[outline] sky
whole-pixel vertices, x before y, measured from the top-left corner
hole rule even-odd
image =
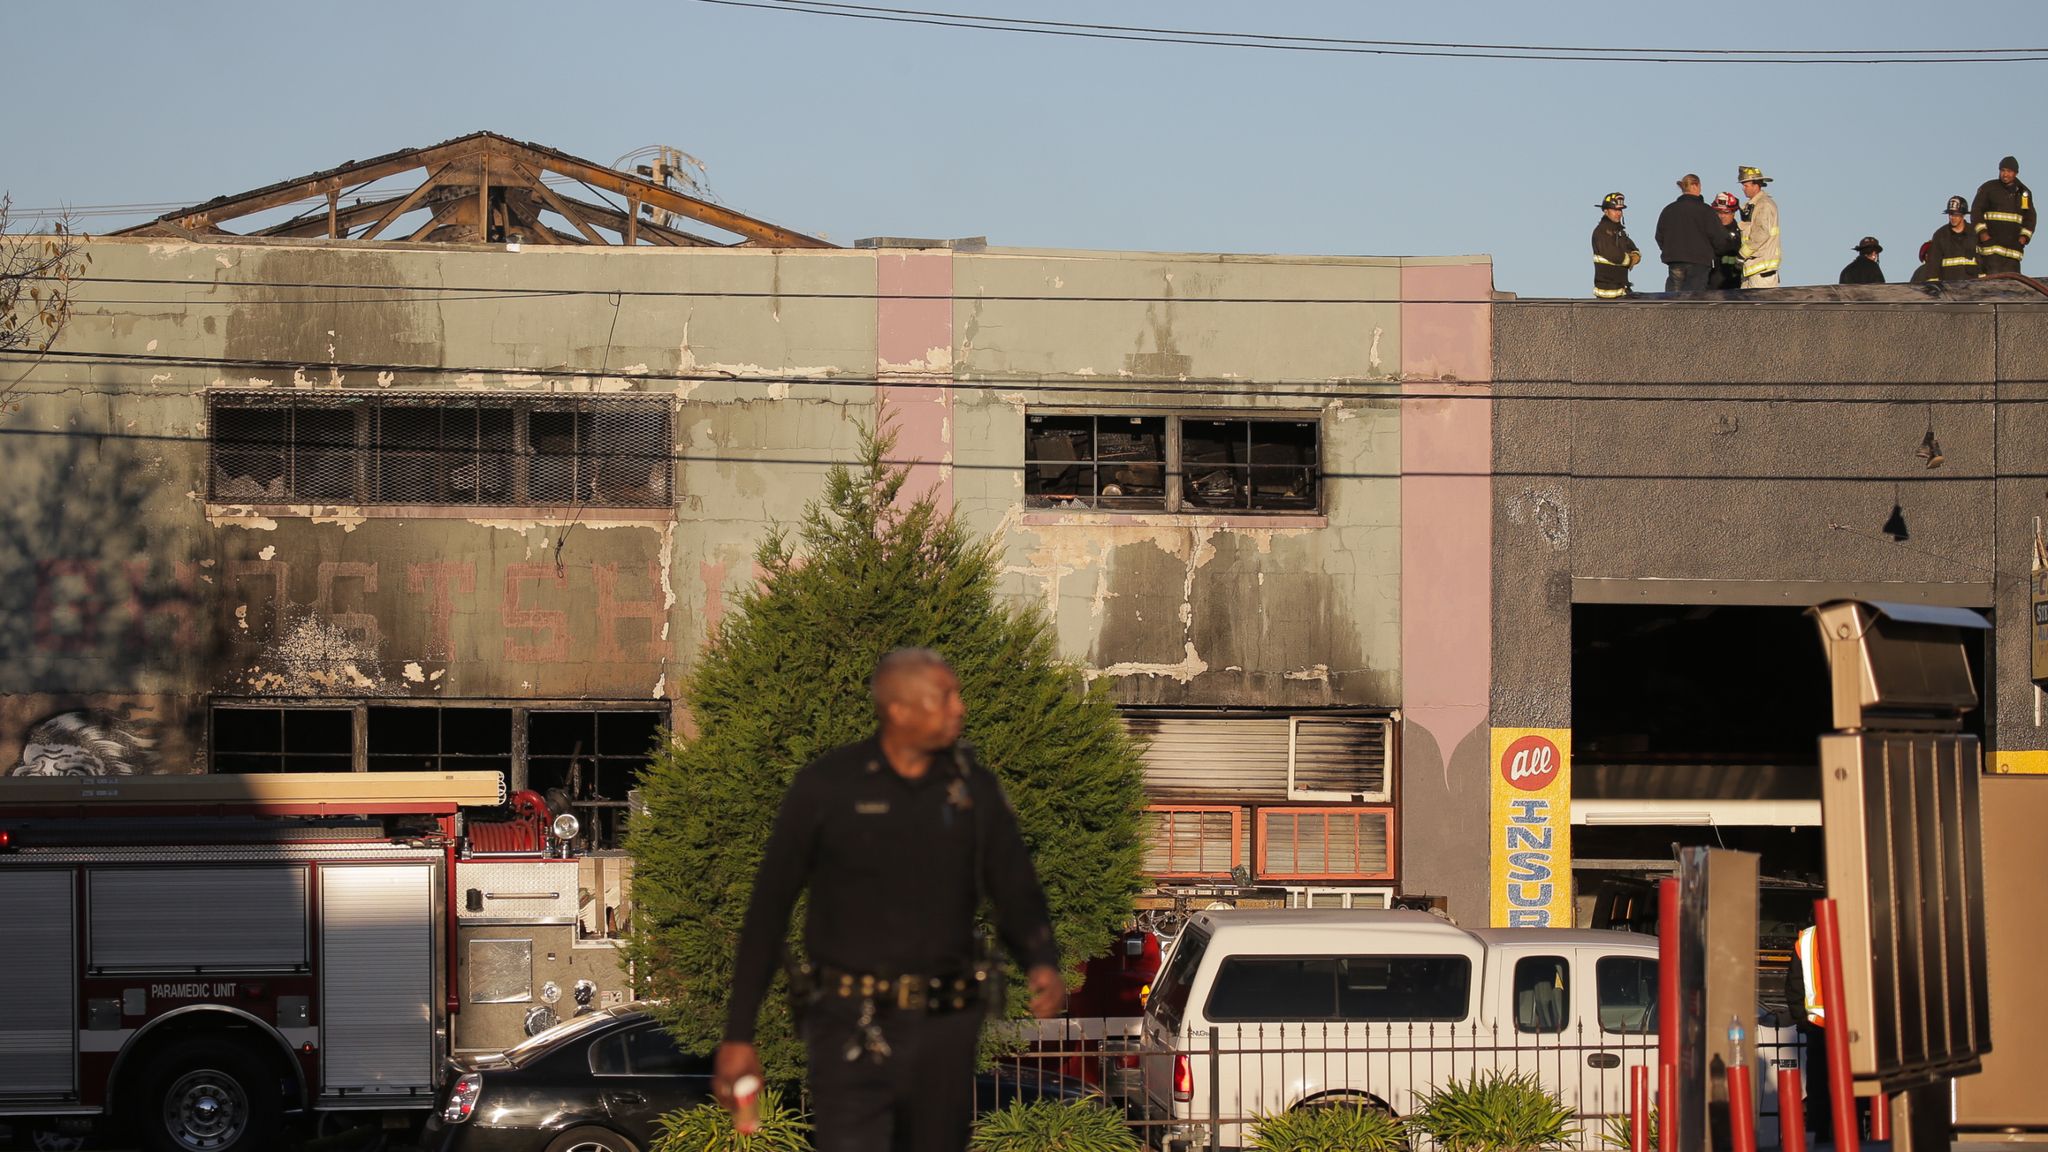
[[[0,185],[18,208],[195,203],[370,156],[487,129],[607,164],[647,144],[671,144],[707,162],[712,190],[730,207],[845,244],[864,236],[984,237],[997,246],[1327,255],[1491,255],[1498,289],[1526,296],[1590,296],[1590,233],[1605,192],[1627,194],[1631,232],[1646,251],[1636,288],[1661,289],[1653,225],[1681,173],[1701,173],[1707,193],[1734,190],[1737,165],[1763,166],[1782,210],[1785,284],[1832,283],[1861,235],[1880,237],[1888,276],[1905,279],[1950,194],[1971,195],[2007,153],[2048,190],[2048,152],[2038,100],[2048,63],[1932,65],[1698,65],[1426,59],[1112,42],[927,27],[672,0],[297,3],[77,0],[7,6],[0,15],[14,114],[0,119]],[[942,11],[1305,36],[1621,47],[1864,49],[2040,47],[2048,44],[2048,6],[2037,0],[1981,0],[1961,8],[1904,2],[1731,4],[1314,0],[871,0]],[[101,232],[159,214],[82,219]]]

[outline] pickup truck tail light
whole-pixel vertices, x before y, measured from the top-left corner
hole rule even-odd
[[[1193,1086],[1191,1062],[1185,1053],[1174,1056],[1174,1101],[1179,1102],[1193,1102]]]
[[[480,1096],[482,1078],[479,1073],[471,1072],[461,1076],[452,1088],[442,1111],[441,1119],[447,1123],[462,1123],[470,1117]]]

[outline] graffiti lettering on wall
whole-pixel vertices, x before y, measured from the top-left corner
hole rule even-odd
[[[465,656],[517,663],[660,663],[672,656],[668,620],[672,601],[659,563],[572,565],[517,563],[505,565],[495,590],[479,596],[479,583],[492,577],[467,560],[390,564],[374,561],[291,562],[274,558],[163,564],[146,557],[119,563],[85,558],[38,561],[30,642],[39,655],[91,657],[117,652],[151,664],[169,664],[203,646],[200,621],[210,615],[245,667],[253,658],[279,672],[307,673],[293,679],[376,695],[384,662],[449,661]],[[208,608],[200,598],[203,583],[216,605]],[[301,583],[311,568],[310,600]]]
[[[157,738],[149,730],[155,728],[154,722],[102,709],[81,709],[57,713],[29,727],[19,761],[8,771],[10,776],[62,777],[127,776],[157,772]]]

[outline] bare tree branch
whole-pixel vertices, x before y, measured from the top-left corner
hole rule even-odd
[[[15,235],[10,228],[10,198],[0,194],[0,354],[25,350],[35,357],[14,380],[0,388],[0,401],[15,391],[59,337],[71,316],[77,286],[92,258],[83,246],[87,238],[73,231],[69,218],[58,219],[44,235]]]

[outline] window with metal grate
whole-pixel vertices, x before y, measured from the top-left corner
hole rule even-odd
[[[211,396],[210,500],[235,503],[322,502],[354,504],[661,507],[672,505],[672,419],[668,401],[659,398],[577,397],[516,398],[457,395],[284,395],[220,392]]]

